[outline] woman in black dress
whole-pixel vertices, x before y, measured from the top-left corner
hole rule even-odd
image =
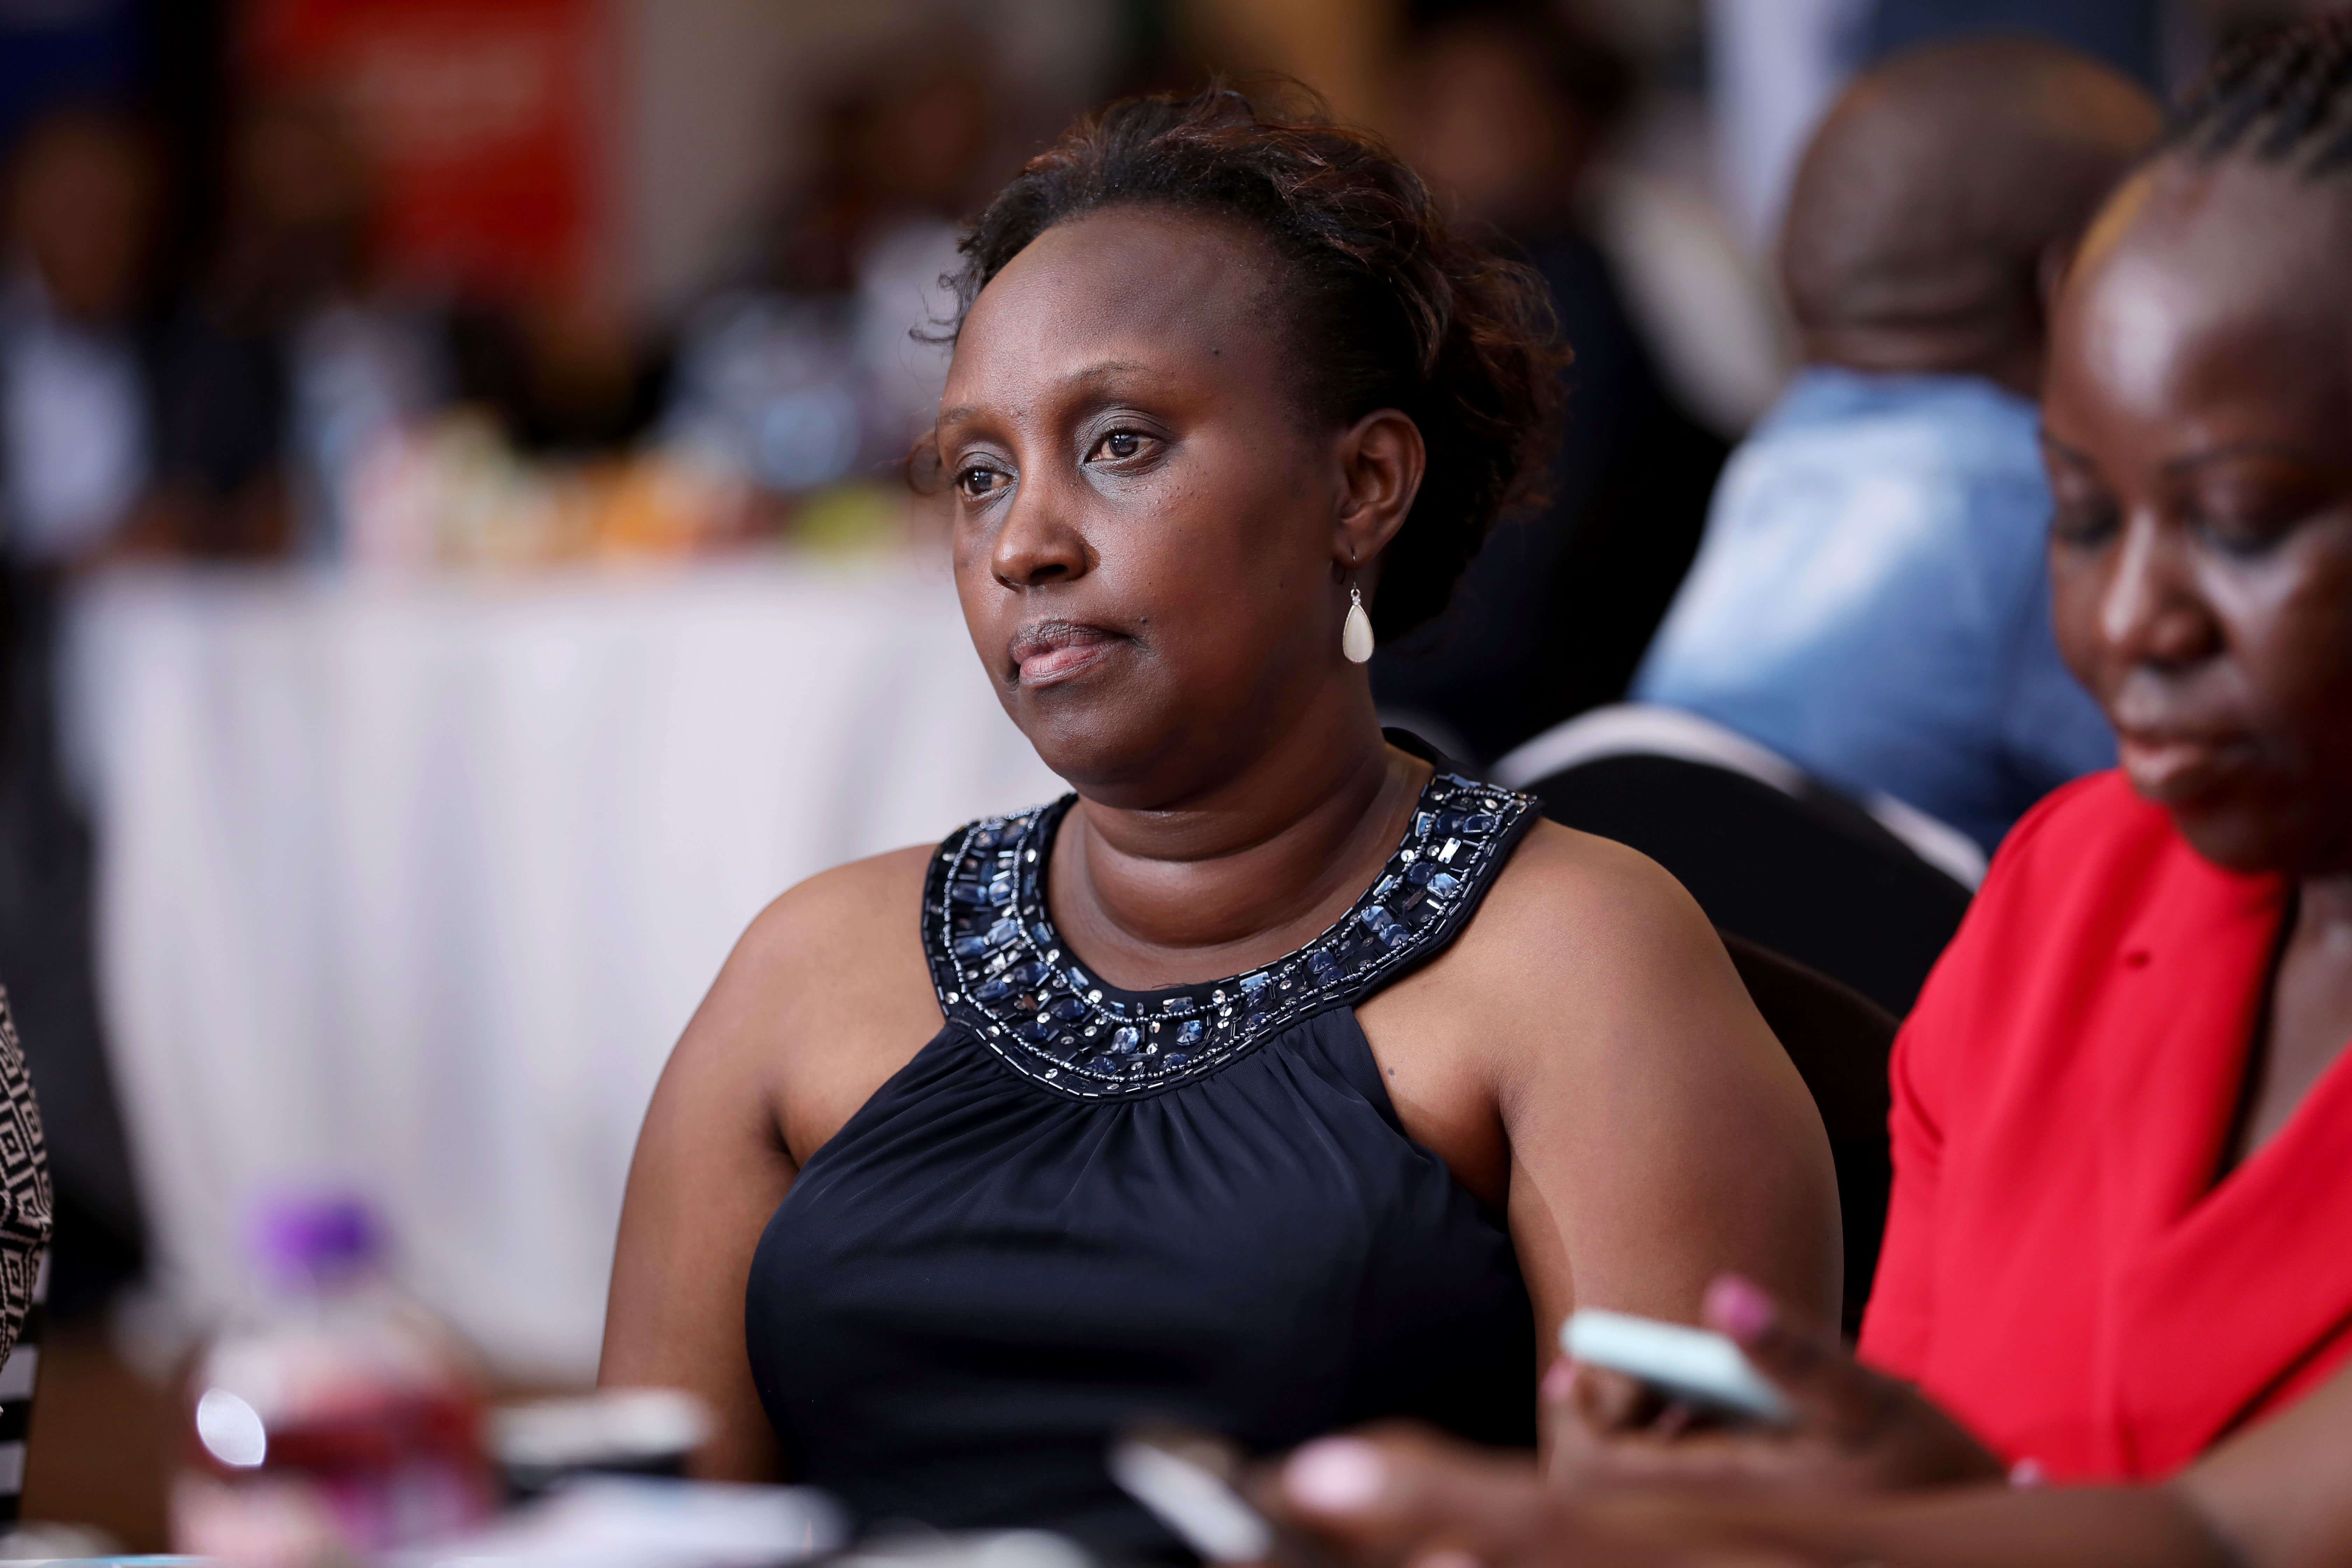
[[[673,1056],[643,1131],[619,1237],[603,1376],[696,1389],[720,1412],[713,1469],[825,1485],[870,1521],[1054,1526],[1124,1556],[1172,1545],[1110,1485],[1101,1450],[1118,1424],[1146,1414],[1184,1419],[1268,1448],[1357,1419],[1412,1415],[1486,1442],[1531,1443],[1539,1349],[1576,1302],[1689,1319],[1710,1276],[1736,1268],[1824,1318],[1839,1297],[1836,1199],[1815,1110],[1696,906],[1641,856],[1537,819],[1528,799],[1455,776],[1379,729],[1365,675],[1366,611],[1390,634],[1428,618],[1540,456],[1557,363],[1536,279],[1451,237],[1415,178],[1369,139],[1322,123],[1274,121],[1231,93],[1120,104],[1079,127],[1001,193],[972,233],[935,457],[953,496],[956,580],[975,645],[1008,710],[1076,796],[823,875],[787,892],[749,931]]]

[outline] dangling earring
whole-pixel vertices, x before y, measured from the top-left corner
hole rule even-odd
[[[1372,657],[1375,642],[1370,618],[1362,603],[1360,589],[1351,586],[1351,605],[1344,623],[1341,647],[1345,658],[1352,663],[1363,664]]]

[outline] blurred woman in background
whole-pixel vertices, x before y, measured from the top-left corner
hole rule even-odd
[[[767,495],[787,496],[889,470],[936,416],[948,353],[931,331],[954,308],[941,278],[957,268],[958,224],[987,196],[993,128],[999,119],[983,40],[950,37],[908,58],[897,53],[851,75],[804,129],[813,164],[752,274],[702,303],[686,323],[664,434],[740,473]]]
[[[1542,278],[1575,356],[1562,381],[1571,416],[1548,474],[1544,502],[1507,520],[1468,569],[1446,614],[1403,643],[1385,646],[1372,663],[1374,691],[1382,710],[1408,724],[1434,720],[1475,756],[1492,761],[1560,721],[1621,696],[1696,552],[1727,445],[1685,408],[1643,339],[1594,223],[1596,174],[1638,88],[1633,66],[1597,35],[1543,0],[1455,0],[1410,6],[1396,83],[1402,152],[1450,205],[1449,218],[1505,254],[1525,259]]]
[[[36,121],[7,158],[0,233],[0,966],[26,1029],[47,1119],[62,1213],[52,1310],[66,1317],[98,1309],[139,1266],[143,1225],[101,1035],[93,952],[95,879],[89,828],[67,784],[58,696],[63,594],[71,575],[131,543],[164,542],[155,489],[170,447],[158,415],[163,378],[155,294],[163,173],[153,140],[133,117],[110,110],[68,106]]]
[[[1363,664],[1373,640],[1427,620],[1541,460],[1559,361],[1536,279],[1451,236],[1416,178],[1368,138],[1217,93],[1125,102],[1082,124],[999,195],[964,246],[961,320],[933,455],[952,492],[956,576],[972,640],[1008,711],[1076,795],[822,876],[785,894],[747,933],[670,1061],[642,1134],[618,1241],[603,1377],[696,1389],[720,1412],[713,1468],[824,1485],[869,1520],[1056,1527],[1118,1556],[1168,1555],[1175,1543],[1115,1491],[1102,1464],[1107,1438],[1139,1414],[1170,1415],[1272,1447],[1348,1421],[1408,1414],[1488,1444],[1532,1442],[1537,1348],[1575,1302],[1688,1318],[1706,1278],[1727,1265],[1762,1271],[1800,1313],[1826,1317],[1839,1295],[1836,1200],[1820,1120],[1700,912],[1638,855],[1537,820],[1530,800],[1454,774],[1380,731]]]

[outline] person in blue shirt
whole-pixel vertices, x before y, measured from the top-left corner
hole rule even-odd
[[[1800,165],[1780,245],[1782,278],[1807,363],[1733,457],[1716,492],[1699,554],[1634,679],[1634,700],[1693,711],[1756,741],[1830,784],[1862,795],[1883,792],[1992,847],[2025,808],[2062,782],[2113,763],[2114,740],[2097,708],[2063,667],[2052,635],[2043,550],[2051,503],[2038,447],[2037,395],[2044,345],[2042,296],[2102,196],[2160,129],[2158,105],[2129,79],[2059,45],[2022,39],[1982,39],[1913,50],[1858,78],[1832,110]]]

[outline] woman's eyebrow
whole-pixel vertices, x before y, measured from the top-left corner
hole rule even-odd
[[[2292,444],[2257,438],[2228,442],[2211,447],[2188,453],[2168,460],[2163,466],[2166,473],[2178,475],[2209,464],[2240,458],[2266,457],[2294,462],[2309,462],[2315,460],[2313,454]]]
[[[1151,376],[1153,368],[1138,363],[1116,360],[1097,361],[1072,370],[1055,379],[1055,394],[1065,403],[1089,400],[1097,401],[1119,395],[1134,378]]]
[[[2054,437],[2045,426],[2039,429],[2037,433],[2040,443],[2045,449],[2074,463],[2087,466],[2091,463],[2088,455]]]
[[[1130,374],[1149,374],[1150,367],[1133,362],[1108,360],[1095,363],[1068,373],[1060,379],[1063,385],[1074,385],[1097,382],[1113,381]]]
[[[1106,360],[1088,363],[1059,376],[1055,384],[1057,391],[1083,390],[1108,391],[1127,376],[1151,374],[1151,367],[1134,362]],[[981,416],[986,410],[980,405],[967,403],[941,410],[936,425],[943,430]]]

